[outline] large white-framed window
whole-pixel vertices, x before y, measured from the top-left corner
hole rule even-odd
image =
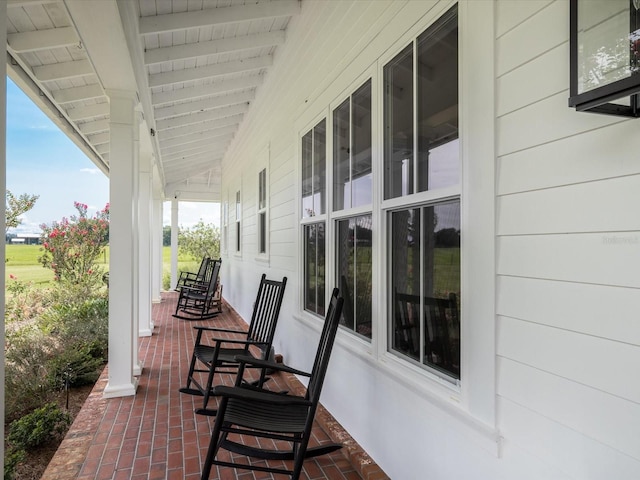
[[[267,183],[267,168],[265,167],[258,172],[258,190],[257,213],[257,230],[258,236],[257,243],[258,255],[265,257],[267,256],[268,243],[268,230]]]
[[[333,199],[332,217],[334,222],[335,246],[335,282],[345,300],[341,321],[342,326],[368,340],[372,339],[372,295],[373,249],[372,209],[373,197],[372,149],[372,80],[369,78],[337,106],[332,111],[332,194]]]
[[[461,283],[460,247],[461,223],[460,207],[461,195],[461,165],[458,104],[458,19],[457,6],[450,9],[383,66],[383,194],[382,211],[387,233],[386,244],[388,253],[386,294],[387,304],[387,351],[455,384],[459,383],[461,368],[460,327]]]
[[[322,316],[325,310],[326,256],[326,218],[327,190],[326,181],[327,139],[327,120],[323,118],[301,136],[301,157],[302,163],[301,174],[301,226],[303,270],[303,310]]]

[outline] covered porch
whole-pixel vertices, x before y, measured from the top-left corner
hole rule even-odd
[[[108,380],[108,366],[104,371],[42,478],[54,480],[87,479],[199,479],[207,449],[214,418],[195,414],[194,409],[200,406],[201,398],[179,393],[178,389],[185,383],[195,336],[193,325],[202,323],[179,320],[172,317],[177,297],[175,292],[164,292],[160,303],[153,306],[154,333],[140,342],[139,356],[146,368],[140,379],[136,396],[105,399],[103,392]],[[388,477],[327,411],[322,408],[316,418],[313,441],[319,444],[334,441],[344,443],[343,450],[305,461],[302,478],[336,480],[380,480]],[[223,313],[205,324],[225,328],[241,328],[245,325],[237,313],[225,304]],[[274,375],[269,388],[293,390],[302,387],[293,376]],[[255,478],[251,471],[236,471],[220,468],[212,479],[232,479]],[[224,383],[233,382],[231,376],[223,375]],[[259,478],[274,478],[268,474]]]

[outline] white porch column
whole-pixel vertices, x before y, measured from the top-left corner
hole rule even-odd
[[[173,198],[171,204],[171,279],[170,288],[173,289],[176,287],[178,278],[178,271],[177,267],[178,259],[178,202],[177,198]]]
[[[161,197],[153,197],[153,226],[152,233],[153,238],[152,257],[152,303],[161,303],[161,297],[163,273],[163,203]]]
[[[139,208],[140,203],[139,186],[140,171],[139,173],[140,151],[140,114],[137,110],[134,114],[133,133],[134,142],[133,155],[133,193],[132,202],[133,228],[132,232],[133,244],[133,261],[131,265],[133,288],[132,292],[133,296],[133,319],[132,328],[134,341],[132,343],[133,373],[135,377],[141,375],[143,367],[138,354],[138,344],[137,339],[139,335],[139,311],[140,307],[139,272],[139,254],[140,238],[139,231],[140,227]]]
[[[138,250],[139,254],[138,265],[138,308],[139,336],[151,336],[153,329],[151,314],[151,261],[152,249],[151,226],[152,222],[151,187],[151,153],[141,153],[139,160],[138,217]]]
[[[0,67],[0,188],[6,192],[6,61],[2,61]],[[2,352],[2,361],[0,365],[0,398],[4,399],[5,391],[4,385],[5,375],[4,359],[5,345],[5,311],[4,300],[0,304],[0,352]],[[2,237],[0,244],[0,291],[5,292],[5,242],[6,238]],[[0,2],[0,44],[6,45],[6,14],[7,2]],[[5,202],[1,202],[0,213],[0,224],[3,230],[5,230],[6,222]],[[4,400],[0,403],[0,418],[4,418],[5,413]],[[0,443],[0,458],[4,458],[4,442]],[[0,432],[1,438],[4,438],[4,422],[0,422]],[[4,479],[4,461],[0,468],[0,472]]]
[[[137,387],[137,380],[133,374],[133,349],[137,347],[137,329],[134,336],[133,286],[134,234],[133,214],[134,196],[134,131],[137,127],[135,107],[136,97],[135,92],[108,90],[110,105],[110,249],[109,326],[108,383],[103,393],[106,398],[134,395]]]

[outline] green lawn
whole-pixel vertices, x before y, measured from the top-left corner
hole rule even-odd
[[[9,282],[11,274],[21,282],[32,282],[36,285],[45,286],[53,282],[53,274],[52,270],[43,267],[37,260],[43,253],[42,247],[38,245],[6,245],[5,281]],[[199,264],[199,260],[193,260],[189,256],[179,255],[178,262],[178,270],[196,271]],[[170,274],[170,263],[171,251],[170,247],[163,247],[163,270],[166,276]],[[103,255],[98,261],[98,265],[108,271],[109,250],[107,246]]]

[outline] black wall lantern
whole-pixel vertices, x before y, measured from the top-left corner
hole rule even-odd
[[[570,0],[570,91],[569,106],[581,111],[632,117],[640,117],[640,0]]]

